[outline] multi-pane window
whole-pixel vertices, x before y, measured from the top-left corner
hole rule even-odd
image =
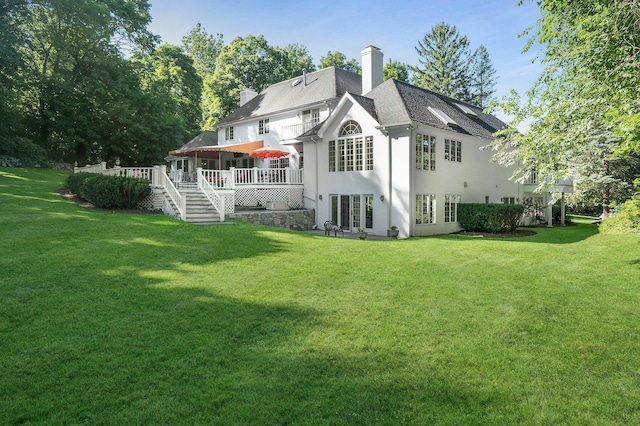
[[[373,195],[364,195],[365,203],[365,228],[373,228]]]
[[[445,213],[444,222],[458,222],[458,205],[461,201],[461,196],[459,195],[447,194],[449,195],[445,195],[444,205],[445,209]]]
[[[436,137],[428,135],[418,134],[416,136],[416,169],[425,170],[436,171]]]
[[[358,136],[355,140],[355,170],[357,171],[361,171],[363,167],[363,149],[362,138]]]
[[[354,140],[353,138],[349,138],[347,139],[346,140],[346,171],[353,171],[354,169]]]
[[[234,127],[232,126],[225,128],[225,140],[233,140],[234,138]]]
[[[264,134],[269,133],[269,119],[262,119],[264,120],[259,120],[259,134]]]
[[[434,194],[417,194],[416,197],[416,219],[415,217],[416,224],[432,224],[436,223],[436,217],[435,213],[436,203]]]
[[[289,158],[273,158],[269,160],[269,168],[287,168],[291,165],[290,164]]]
[[[360,195],[351,195],[351,200],[352,224],[354,229],[361,228],[361,199]]]
[[[456,162],[461,162],[461,142],[453,140],[445,139],[445,151],[444,158],[449,161]]]
[[[365,150],[366,154],[365,170],[373,170],[373,137],[368,135],[365,139]]]
[[[515,204],[515,197],[510,197],[506,196],[508,197],[504,197],[500,200],[502,200],[503,204]]]
[[[335,172],[336,170],[336,142],[334,139],[333,141],[329,141],[329,155],[328,159],[329,165],[329,171],[331,172]]]
[[[339,135],[342,137],[337,140],[329,141],[328,148],[328,163],[330,172],[373,170],[373,136],[364,137],[358,136],[363,132],[357,122],[350,120],[341,129]]]

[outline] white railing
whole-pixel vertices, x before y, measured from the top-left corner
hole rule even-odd
[[[215,172],[212,170],[204,170],[201,168],[197,168],[197,177],[198,187],[207,197],[213,206],[217,211],[220,217],[220,221],[224,221],[225,217],[225,213],[224,198],[217,194],[209,179],[207,179],[207,176],[213,176],[209,173],[205,174],[204,172]]]
[[[153,175],[154,167],[125,167],[115,166],[110,169],[106,167],[106,162],[102,162],[101,164],[89,165],[81,167],[74,167],[74,173],[85,172],[113,176],[120,176],[142,178],[153,181]]]
[[[168,196],[176,207],[178,211],[179,218],[184,221],[186,218],[186,198],[180,193],[166,173],[166,167],[161,174],[161,182],[159,182],[160,186],[166,190]]]
[[[320,122],[315,120],[312,120],[297,124],[286,126],[282,126],[280,134],[282,140],[294,139],[316,126]]]
[[[290,168],[267,168],[235,169],[231,169],[233,180],[232,187],[239,186],[255,185],[259,186],[266,185],[303,185],[303,170]]]
[[[226,189],[231,189],[233,186],[233,172],[225,170],[214,170],[200,169],[199,173],[213,188]]]

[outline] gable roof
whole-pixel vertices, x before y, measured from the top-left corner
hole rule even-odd
[[[345,92],[361,93],[362,84],[360,75],[334,67],[330,67],[306,74],[306,85],[304,76],[297,77],[274,84],[266,88],[254,98],[223,119],[219,121],[218,126],[224,126],[248,118],[255,118],[298,108],[340,98]]]
[[[493,115],[485,114],[482,109],[474,105],[454,99],[438,93],[395,80],[389,79],[365,95],[374,101],[378,122],[383,125],[407,124],[413,122],[421,123],[430,126],[485,138],[492,138],[493,133],[505,127],[505,123]],[[446,117],[451,119],[455,125],[447,125],[434,111],[442,111]],[[458,106],[463,105],[476,115],[471,115]]]

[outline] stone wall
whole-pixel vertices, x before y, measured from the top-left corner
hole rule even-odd
[[[315,222],[315,210],[309,210],[266,211],[249,211],[230,213],[225,215],[225,219],[276,227],[287,229],[302,231],[313,229]]]

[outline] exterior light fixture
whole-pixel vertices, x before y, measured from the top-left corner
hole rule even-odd
[[[380,197],[380,201],[384,201],[385,198],[384,195],[381,195]]]

